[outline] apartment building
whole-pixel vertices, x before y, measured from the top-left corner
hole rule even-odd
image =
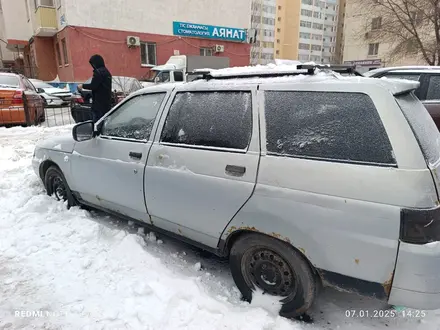
[[[91,0],[87,1],[71,0],[0,0],[3,11],[2,18],[4,22],[4,37],[8,49],[21,54],[26,68],[36,68],[35,75],[44,80],[51,80],[57,77],[63,81],[83,81],[91,76],[91,68],[88,61],[92,54],[99,53],[104,57],[107,65],[114,75],[124,75],[140,78],[146,75],[152,66],[164,64],[171,55],[188,55],[221,56],[229,57],[231,66],[249,65],[251,45],[247,41],[247,32],[251,24],[251,0],[205,0],[202,7],[199,1],[189,0],[112,0]]]
[[[253,0],[252,5],[251,28],[255,32],[256,42],[252,45],[251,54],[251,65],[272,63],[274,60],[274,47],[275,33],[276,11],[276,0]]]
[[[358,71],[362,73],[377,68],[387,66],[416,65],[427,65],[422,59],[416,57],[404,56],[398,58],[390,56],[390,52],[393,46],[391,43],[382,41],[377,37],[383,23],[381,10],[380,6],[374,8],[371,6],[363,6],[359,5],[359,0],[346,0],[344,31],[343,62],[347,64],[351,64],[356,66]]]
[[[342,9],[340,7],[343,0],[303,0],[299,1],[283,0],[277,0],[277,18],[275,28],[275,57],[281,59],[287,59],[304,61],[312,61],[318,63],[336,63],[340,62],[340,52],[337,50],[338,46],[338,31],[340,31],[340,26],[338,23]],[[342,38],[341,33],[339,33],[340,38]]]

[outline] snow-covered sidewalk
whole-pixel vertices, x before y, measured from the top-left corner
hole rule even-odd
[[[144,234],[143,230],[101,214],[90,213],[76,208],[67,211],[64,205],[45,195],[43,187],[31,168],[31,159],[35,143],[41,138],[71,132],[69,127],[0,129],[0,329],[203,329],[311,329],[386,329],[429,330],[440,329],[440,311],[430,311],[424,319],[395,318],[359,319],[347,318],[345,311],[351,309],[375,310],[382,306],[379,302],[351,294],[339,293],[329,289],[322,294],[313,310],[315,323],[308,325],[287,320],[277,316],[270,298],[260,295],[252,305],[240,301],[240,296],[231,279],[226,263],[214,257],[166,237],[156,238],[154,234]]]

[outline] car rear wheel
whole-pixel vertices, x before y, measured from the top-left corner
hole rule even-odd
[[[62,172],[57,166],[52,166],[45,172],[44,183],[48,196],[54,196],[59,201],[68,202],[68,208],[77,205],[77,204],[74,198],[65,178]]]
[[[251,302],[254,290],[260,290],[267,294],[278,297],[281,303],[280,315],[289,318],[296,318],[301,316],[311,307],[317,294],[318,286],[313,270],[302,254],[286,243],[274,238],[265,235],[252,233],[241,236],[233,245],[230,254],[230,265],[233,278],[245,301]]]

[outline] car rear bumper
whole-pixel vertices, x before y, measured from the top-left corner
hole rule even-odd
[[[26,119],[25,112],[23,107],[13,107],[9,108],[0,108],[0,125],[11,124],[26,124]]]
[[[400,244],[393,282],[388,302],[393,305],[409,307],[410,308],[432,310],[440,308],[440,242],[420,245],[401,242]]]

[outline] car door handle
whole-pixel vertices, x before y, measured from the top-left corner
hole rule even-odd
[[[137,159],[141,159],[142,157],[142,153],[134,152],[129,152],[129,156],[132,158]]]
[[[226,173],[227,174],[233,176],[242,176],[244,175],[246,171],[246,167],[233,165],[227,165],[225,169]]]

